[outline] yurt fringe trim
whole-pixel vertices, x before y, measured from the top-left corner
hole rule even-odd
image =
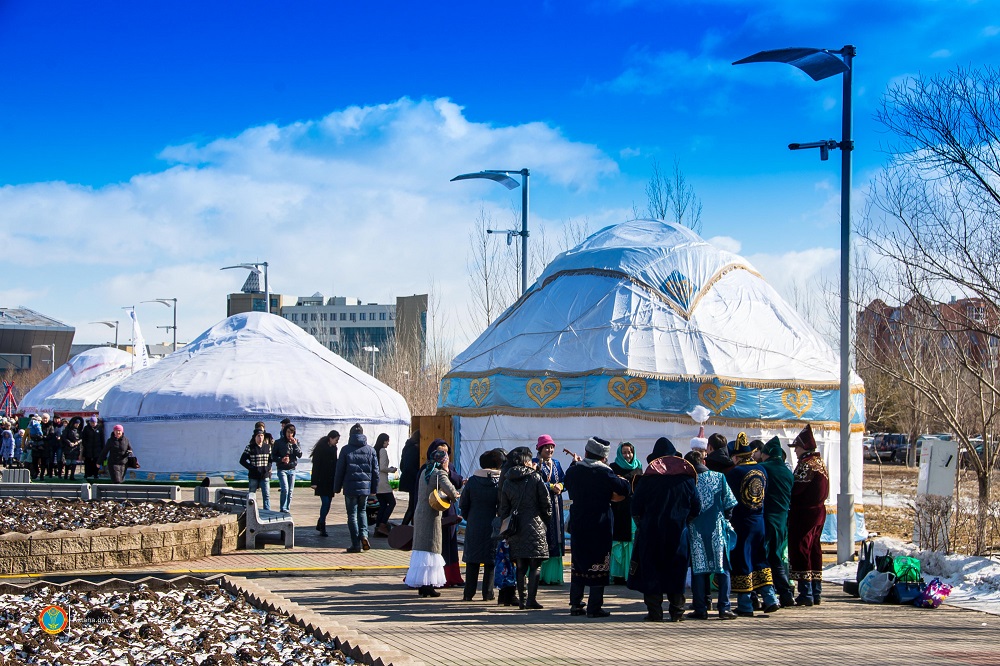
[[[779,380],[751,380],[714,375],[710,376],[697,376],[655,373],[631,370],[596,369],[591,371],[575,373],[515,369],[509,368],[494,368],[489,370],[476,372],[456,371],[446,374],[442,379],[463,378],[475,379],[494,376],[500,374],[513,377],[539,377],[568,378],[599,376],[613,376],[620,375],[671,382],[684,382],[694,384],[717,383],[740,388],[779,389],[798,389],[807,388],[815,390],[837,390],[841,387],[838,382]],[[851,390],[852,395],[865,393],[864,385],[852,385]]]
[[[651,422],[692,423],[690,416],[676,416],[652,414],[646,412],[623,409],[512,409],[492,408],[470,409],[439,408],[438,415],[454,415],[472,417],[495,416],[553,417],[560,418],[585,417],[627,417]],[[806,421],[730,419],[713,417],[705,424],[743,429],[799,428],[810,422],[814,429],[822,430],[839,431],[839,423],[834,421]],[[851,424],[850,432],[864,432],[864,424]]]

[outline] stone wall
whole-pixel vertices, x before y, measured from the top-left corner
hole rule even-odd
[[[223,514],[215,517],[180,523],[90,530],[20,533],[8,533],[0,535],[0,575],[11,575],[86,570],[112,570],[194,559],[234,551],[237,546],[239,527],[237,514]]]

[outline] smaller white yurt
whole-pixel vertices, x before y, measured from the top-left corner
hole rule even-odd
[[[390,435],[390,459],[398,466],[399,451],[409,432],[410,412],[402,395],[329,350],[298,327],[277,316],[258,312],[234,315],[213,326],[183,348],[110,389],[99,409],[107,430],[121,422],[141,465],[135,478],[183,480],[211,476],[242,477],[247,473],[237,462],[251,437],[255,421],[263,421],[276,439],[280,436],[280,419],[290,418],[306,457],[318,439],[335,429],[342,434],[340,446],[346,446],[350,425],[361,423],[372,445],[380,432]],[[299,475],[308,477],[310,462],[304,459],[298,466]]]
[[[59,391],[45,399],[43,411],[60,414],[98,413],[102,402],[107,393],[114,387],[133,374],[130,367],[123,367],[104,373],[86,382]]]
[[[30,390],[19,403],[19,410],[25,414],[51,412],[53,408],[48,399],[60,392],[83,384],[108,373],[122,369],[130,370],[133,358],[131,354],[114,347],[96,347],[77,354]]]

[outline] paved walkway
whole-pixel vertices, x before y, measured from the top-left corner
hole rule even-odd
[[[609,587],[606,607],[614,616],[600,621],[568,616],[568,586],[541,588],[540,599],[546,610],[527,612],[483,602],[461,602],[462,590],[444,589],[440,599],[421,599],[401,583],[410,554],[389,549],[385,539],[371,539],[372,550],[357,555],[343,552],[349,543],[342,498],[335,498],[326,539],[314,529],[320,503],[309,489],[298,488],[292,507],[296,525],[296,547],[290,551],[276,545],[183,563],[127,571],[169,573],[231,572],[251,577],[256,584],[427,663],[478,665],[505,664],[592,664],[601,662],[695,664],[724,661],[743,664],[859,663],[969,665],[1000,664],[1000,617],[946,606],[933,611],[904,607],[866,605],[837,591],[831,583],[822,607],[807,609],[785,609],[767,618],[657,624],[641,622],[645,610],[638,595],[622,587]],[[402,495],[393,518],[398,521],[406,506]]]

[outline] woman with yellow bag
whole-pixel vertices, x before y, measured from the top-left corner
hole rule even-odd
[[[446,585],[444,569],[445,561],[442,555],[442,512],[448,509],[452,503],[458,499],[458,492],[449,479],[447,469],[449,462],[447,443],[437,438],[428,449],[427,462],[418,474],[417,505],[414,512],[413,527],[413,541],[409,568],[404,581],[409,587],[418,589],[420,597],[439,597],[440,593],[433,588]]]

